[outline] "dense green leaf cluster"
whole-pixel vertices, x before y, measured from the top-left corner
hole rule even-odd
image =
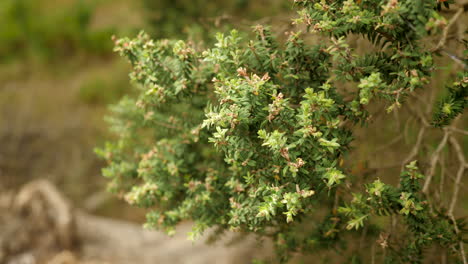
[[[350,205],[339,208],[339,212],[348,216],[347,229],[357,229],[364,226],[364,221],[373,216],[401,215],[406,227],[405,233],[401,236],[405,237],[399,245],[391,245],[393,247],[391,254],[388,258],[397,263],[421,263],[424,259],[423,253],[425,248],[434,243],[453,250],[457,247],[458,236],[452,226],[453,224],[451,219],[441,212],[432,212],[429,204],[420,194],[421,189],[418,180],[425,177],[418,172],[414,161],[406,166],[407,170],[403,172],[400,178],[400,186],[397,188],[383,183],[379,179],[370,184],[366,185],[366,194],[356,193]],[[390,246],[385,243],[385,247]]]
[[[448,125],[453,119],[461,114],[468,105],[468,73],[464,72],[463,74],[460,74],[459,80],[453,83],[452,86],[448,87],[448,94],[438,102],[438,104],[434,111],[433,118],[432,122],[434,126],[440,127]]]
[[[320,44],[309,44],[308,33],[288,32],[287,41],[278,41],[269,28],[259,25],[254,27],[254,38],[248,40],[235,30],[227,34],[217,34],[215,46],[204,49],[190,42],[166,40],[152,41],[144,32],[134,39],[125,38],[116,41],[116,51],[129,60],[133,67],[131,78],[137,88],[137,96],[124,98],[114,109],[114,116],[109,119],[119,138],[97,152],[109,162],[103,174],[111,179],[110,188],[132,204],[149,208],[147,223],[149,227],[161,228],[171,233],[179,222],[189,219],[194,221],[193,238],[209,227],[253,233],[272,237],[283,260],[292,252],[306,253],[325,248],[338,247],[345,237],[346,229],[359,229],[371,215],[400,215],[404,220],[404,229],[413,235],[406,244],[393,248],[386,261],[393,263],[422,261],[422,249],[434,243],[455,249],[460,237],[455,234],[453,225],[444,214],[434,214],[420,193],[418,174],[413,164],[402,174],[400,187],[393,187],[378,180],[366,186],[367,195],[356,193],[350,205],[338,208],[344,201],[338,194],[349,187],[342,183],[350,182],[350,176],[341,165],[350,146],[353,127],[359,123],[365,124],[368,116],[367,106],[380,98],[389,103],[388,112],[400,106],[406,95],[428,83],[433,67],[432,54],[421,40],[426,36],[437,32],[436,21],[444,20],[436,12],[438,2],[424,1],[369,0],[355,1],[317,1],[295,0],[300,16],[293,22],[306,25],[310,31],[321,35]],[[363,54],[349,47],[347,39],[349,35],[360,35],[374,45]],[[314,229],[306,232],[296,231],[312,218]],[[312,217],[319,212],[326,217]],[[395,253],[403,249],[400,257]]]

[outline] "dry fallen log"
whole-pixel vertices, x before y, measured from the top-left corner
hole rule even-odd
[[[0,263],[13,264],[29,264],[43,263],[60,264],[93,263],[129,264],[164,263],[194,263],[249,263],[254,258],[264,258],[268,256],[267,252],[271,252],[270,245],[261,247],[254,237],[248,237],[238,243],[226,248],[225,244],[234,239],[235,234],[226,234],[219,242],[209,245],[204,243],[208,235],[194,243],[187,240],[186,234],[190,229],[190,223],[185,223],[180,226],[176,235],[171,238],[160,232],[145,230],[139,224],[92,215],[78,209],[73,209],[69,201],[50,182],[43,180],[37,180],[26,185],[15,195],[0,194]]]

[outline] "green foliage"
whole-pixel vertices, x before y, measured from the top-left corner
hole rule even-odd
[[[70,3],[72,4],[60,4],[54,3],[54,8],[47,7],[52,3],[44,3],[44,1],[30,0],[4,0],[0,2],[0,23],[3,27],[0,31],[0,58],[4,60],[19,57],[37,56],[42,59],[49,60],[75,53],[80,51],[95,54],[106,54],[111,48],[112,43],[110,39],[112,33],[110,28],[107,29],[95,30],[90,29],[90,24],[93,13],[92,5],[82,0],[77,0]]]
[[[331,248],[342,248],[347,235],[361,235],[349,230],[372,226],[366,223],[374,216],[394,215],[404,219],[400,227],[410,234],[406,243],[392,249],[385,259],[387,263],[419,263],[422,259],[424,249],[433,244],[457,250],[461,236],[455,234],[454,226],[444,213],[435,213],[420,191],[418,180],[421,176],[413,163],[401,175],[399,187],[390,186],[378,180],[365,186],[365,194],[358,186],[351,202],[346,202],[347,196],[338,196],[350,186],[352,177],[341,164],[349,150],[354,126],[366,123],[370,102],[389,103],[388,112],[399,106],[408,94],[427,84],[434,66],[431,52],[421,42],[427,35],[439,32],[426,25],[438,18],[436,1],[380,1],[376,0],[348,1],[317,1],[295,0],[300,16],[293,22],[306,25],[311,32],[323,35],[319,45],[307,42],[308,33],[290,32],[286,41],[279,41],[267,26],[254,26],[254,39],[247,39],[234,30],[227,34],[217,34],[215,46],[205,49],[190,42],[167,40],[155,41],[142,32],[136,39],[125,38],[116,41],[116,51],[128,59],[133,68],[131,79],[136,88],[137,96],[124,98],[114,109],[114,115],[108,120],[119,137],[97,153],[109,162],[103,172],[110,180],[110,189],[124,197],[129,203],[151,209],[147,217],[147,226],[174,232],[176,224],[188,219],[194,221],[193,239],[209,227],[254,233],[274,238],[280,260],[286,261],[292,252],[308,253]],[[374,45],[362,55],[348,45],[347,38],[351,34],[360,35]],[[313,223],[313,230],[298,232],[304,223]],[[326,217],[315,216],[318,211],[326,212]],[[374,227],[381,232],[383,227]]]
[[[359,194],[355,194],[353,199],[349,205],[340,208],[338,211],[348,217],[347,229],[358,229],[364,226],[366,221],[373,215],[400,215],[405,224],[404,235],[405,239],[389,248],[391,254],[390,259],[397,263],[422,263],[424,258],[423,251],[434,243],[453,250],[457,247],[458,237],[455,231],[451,226],[453,225],[452,220],[445,215],[439,212],[432,212],[427,200],[423,199],[419,193],[420,189],[419,180],[424,177],[418,172],[414,162],[407,165],[400,178],[400,186],[397,188],[383,183],[379,180],[375,180],[373,183],[366,185],[366,195]]]
[[[440,127],[448,125],[453,119],[463,113],[464,109],[468,104],[468,72],[459,75],[459,80],[453,83],[452,86],[448,87],[448,94],[443,98],[439,101],[434,111],[432,123],[435,127]]]

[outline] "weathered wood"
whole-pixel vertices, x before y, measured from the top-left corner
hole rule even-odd
[[[146,230],[139,224],[92,215],[82,210],[72,208],[70,203],[51,183],[44,180],[38,180],[25,185],[13,198],[0,195],[0,212],[4,212],[0,218],[0,263],[14,264],[61,263],[87,263],[140,264],[169,263],[173,264],[182,263],[199,264],[212,263],[248,263],[254,258],[265,258],[271,247],[268,243],[261,248],[254,237],[250,236],[229,247],[224,245],[237,237],[233,233],[225,234],[218,242],[208,245],[204,243],[210,232],[196,242],[187,241],[187,233],[191,228],[191,223],[185,223],[180,225],[175,236],[170,238],[161,232]],[[81,262],[74,262],[78,258]]]

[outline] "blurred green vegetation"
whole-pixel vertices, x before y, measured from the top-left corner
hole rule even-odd
[[[220,24],[234,24],[280,14],[288,11],[291,4],[286,1],[270,1],[224,0],[220,1],[200,0],[142,0],[138,1],[80,0],[1,0],[0,5],[0,60],[5,61],[28,58],[36,58],[46,62],[56,60],[60,61],[68,56],[84,53],[88,56],[99,56],[108,55],[112,53],[113,44],[110,40],[113,34],[123,35],[132,34],[141,29],[145,29],[156,38],[183,38],[191,36],[199,40],[207,39]],[[97,21],[107,20],[101,16],[113,16],[129,6],[134,6],[137,10],[136,14],[129,12],[124,20],[112,21],[114,23],[95,26]],[[127,20],[133,20],[132,16],[138,16],[143,21],[136,28]]]
[[[47,3],[51,1],[25,0],[4,0],[0,2],[0,23],[3,27],[0,31],[0,59],[5,60],[11,60],[16,58],[33,57],[38,57],[43,60],[59,60],[66,56],[80,52],[85,52],[93,55],[110,54],[113,45],[108,41],[114,29],[112,28],[96,29],[91,29],[90,25],[95,5],[81,0],[66,4],[58,2],[57,4]]]
[[[259,0],[255,1],[243,0],[218,0],[216,1],[208,0],[143,0],[146,20],[151,27],[149,31],[155,38],[180,38],[188,35],[203,40],[211,38],[213,26],[219,27],[222,22],[227,22],[238,25],[247,21],[250,26],[253,21],[279,15],[283,15],[291,10],[292,2],[287,1],[269,0]]]
[[[263,0],[255,1],[237,0],[233,1],[187,0],[0,0],[0,98],[0,167],[0,188],[16,188],[34,178],[46,177],[56,183],[78,205],[82,205],[90,194],[104,192],[105,180],[100,174],[101,163],[93,153],[93,147],[103,144],[104,139],[111,137],[107,131],[107,126],[103,119],[108,110],[108,105],[118,101],[120,97],[131,92],[128,78],[129,66],[113,52],[112,36],[133,36],[143,29],[156,38],[188,38],[201,43],[210,41],[214,32],[237,26],[247,30],[260,19],[288,16],[290,12],[291,2],[279,0]],[[115,205],[107,206],[103,213],[111,214]]]

